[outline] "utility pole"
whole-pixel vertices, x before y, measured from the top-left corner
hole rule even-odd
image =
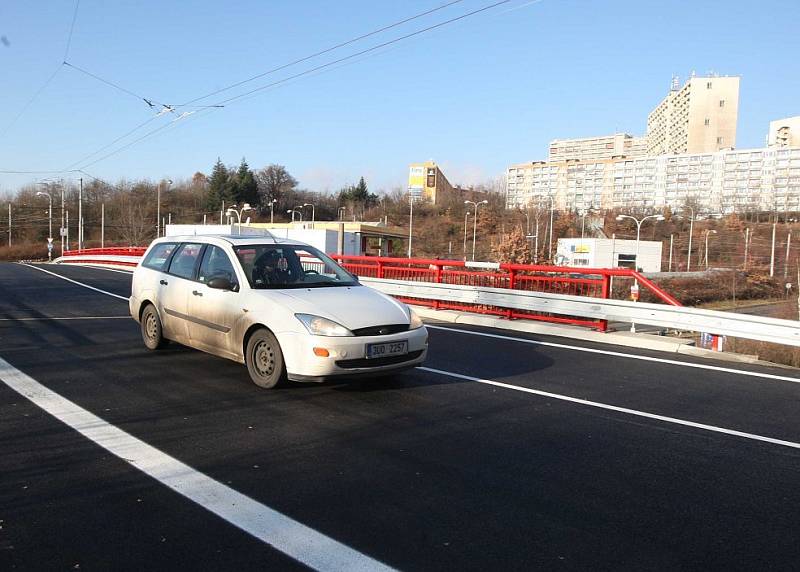
[[[789,261],[790,255],[791,231],[790,229],[787,236],[786,251],[785,259],[784,274],[784,278],[787,278],[788,274]]]
[[[549,260],[552,261],[553,257],[553,226],[554,210],[554,206],[552,196],[549,196],[550,204],[549,239]]]
[[[748,265],[749,239],[750,239],[750,229],[746,227],[745,238],[744,259],[744,263],[743,267],[744,271],[747,271]]]
[[[82,205],[82,196],[83,186],[82,177],[79,180],[79,190],[78,213],[78,250],[81,250],[83,247],[83,228]]]
[[[674,233],[671,233],[670,236],[669,263],[668,261],[668,272],[671,272],[672,268],[673,252],[673,247]]]
[[[693,224],[695,216],[693,207],[688,207],[691,213],[690,224],[688,247],[687,264],[686,272],[690,272],[691,264],[692,247],[693,229]]]
[[[412,254],[413,218],[413,195],[409,194],[410,210],[409,231],[408,248],[407,257],[411,258]]]
[[[11,246],[12,226],[11,203],[9,201],[8,206],[8,247],[10,247]]]
[[[463,258],[465,262],[467,258],[466,251],[467,230],[468,218],[469,214],[471,213],[467,210],[465,213],[464,227],[463,246]]]
[[[772,234],[771,250],[770,267],[770,277],[774,277],[775,252],[776,233],[777,221],[773,223]]]
[[[105,206],[103,202],[101,205],[101,248],[104,248],[104,241],[105,221]]]
[[[61,223],[60,232],[61,252],[61,256],[64,257],[65,247],[65,222],[64,218],[65,214],[65,195],[63,181],[62,179],[61,186]]]
[[[67,209],[66,214],[65,236],[66,238],[66,250],[69,250],[69,212]]]

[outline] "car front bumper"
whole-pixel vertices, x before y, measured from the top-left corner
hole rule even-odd
[[[284,356],[288,378],[295,381],[324,381],[336,378],[370,377],[384,375],[418,366],[426,360],[428,344],[428,333],[425,327],[383,336],[328,337],[294,333],[288,333],[278,336]],[[366,359],[366,348],[367,344],[403,341],[408,343],[408,354],[383,358]],[[325,348],[329,353],[329,357],[321,357],[314,354],[314,348]]]

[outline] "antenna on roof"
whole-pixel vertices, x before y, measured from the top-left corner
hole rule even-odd
[[[678,76],[673,74],[671,82],[671,91],[678,91],[679,89],[679,78]]]

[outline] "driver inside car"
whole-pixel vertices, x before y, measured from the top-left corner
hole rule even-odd
[[[289,250],[285,252],[277,249],[269,249],[258,257],[254,264],[253,271],[253,280],[255,284],[275,285],[286,284],[295,283],[302,274],[302,270],[299,259],[294,251]]]

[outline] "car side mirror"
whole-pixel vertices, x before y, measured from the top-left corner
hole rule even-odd
[[[207,283],[207,287],[214,289],[234,291],[238,291],[238,284],[233,283],[226,277],[219,276],[217,277],[212,277]]]

